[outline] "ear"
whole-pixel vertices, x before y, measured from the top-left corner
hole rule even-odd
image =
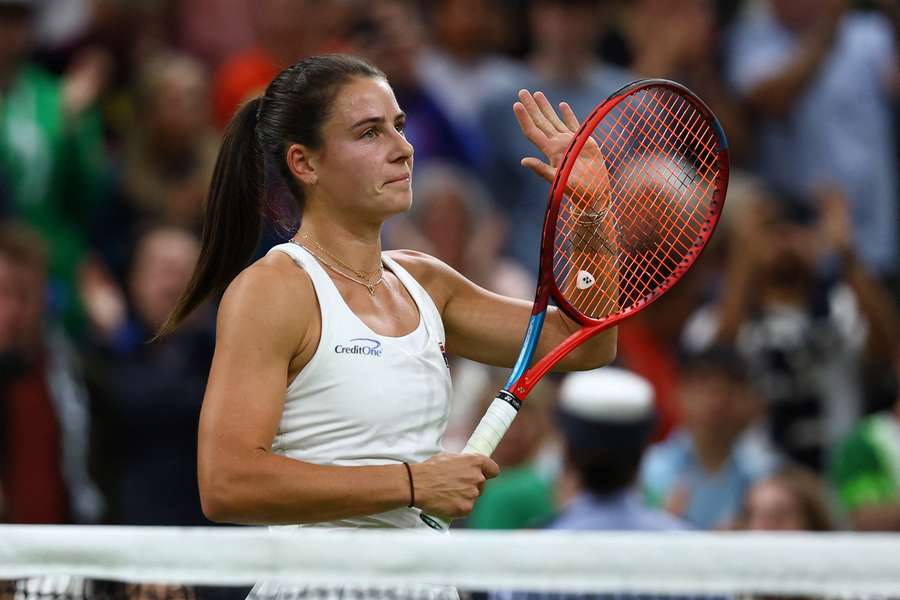
[[[307,186],[313,186],[317,183],[318,177],[316,166],[317,163],[315,153],[310,149],[303,145],[294,143],[289,146],[286,155],[287,164],[293,176],[297,178],[302,185]]]

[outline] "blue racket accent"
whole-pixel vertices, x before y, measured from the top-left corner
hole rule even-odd
[[[509,390],[529,366],[530,366],[544,322],[546,310],[532,316],[529,321],[520,354],[503,389]]]
[[[723,129],[717,119],[713,118],[711,121],[714,130],[719,140],[720,147],[724,150],[728,150],[729,148],[728,142]]]

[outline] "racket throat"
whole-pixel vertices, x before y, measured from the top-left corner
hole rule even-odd
[[[522,402],[523,401],[518,398],[512,393],[507,390],[501,390],[498,394],[496,398],[505,402],[517,411],[521,408]]]

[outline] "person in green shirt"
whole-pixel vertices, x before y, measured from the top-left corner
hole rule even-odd
[[[900,396],[891,410],[872,415],[861,421],[846,439],[837,447],[831,466],[831,478],[838,492],[841,503],[848,513],[854,529],[872,531],[900,531]]]
[[[92,59],[75,65],[63,80],[28,62],[31,39],[33,0],[10,0],[0,5],[0,151],[0,178],[4,183],[4,200],[10,217],[28,224],[38,232],[48,245],[52,304],[71,327],[79,321],[80,307],[75,291],[76,272],[85,256],[88,244],[87,223],[102,195],[105,156],[99,112],[92,107],[104,80],[103,65]]]

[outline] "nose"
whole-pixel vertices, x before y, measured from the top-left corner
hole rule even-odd
[[[414,154],[414,149],[412,145],[402,132],[394,130],[393,134],[395,141],[395,145],[391,157],[391,162],[406,161],[411,160]]]

